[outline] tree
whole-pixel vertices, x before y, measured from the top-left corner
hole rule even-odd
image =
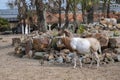
[[[78,28],[78,25],[76,17],[77,15],[77,6],[80,1],[81,0],[69,0],[69,3],[70,9],[73,13],[74,24],[75,30],[74,32],[76,33],[76,28]]]
[[[70,5],[70,0],[65,1],[67,2],[65,12],[65,23],[64,28],[68,28],[69,21],[68,18],[69,11],[70,7],[69,9]]]
[[[18,16],[19,20],[23,25],[25,29],[26,24],[26,20],[28,16],[27,14],[28,10],[28,7],[26,3],[26,0],[16,0],[15,3],[16,4],[18,8],[18,14],[19,12]]]
[[[44,5],[42,1],[43,0],[35,0],[36,11],[37,13],[38,21],[37,19],[38,23],[39,31],[44,32],[46,32],[46,29],[44,23],[45,23],[44,12]]]
[[[109,17],[110,9],[111,0],[103,0],[103,7],[102,12],[103,10],[104,17]]]
[[[103,0],[103,5],[102,12],[104,15],[104,17],[106,17],[106,13],[107,7],[107,0]]]
[[[110,1],[112,0],[108,0],[107,9],[107,16],[109,19],[110,15],[109,17],[110,9],[110,3],[111,5]]]
[[[9,23],[6,19],[0,18],[0,31],[2,32],[6,30],[10,29]]]
[[[98,4],[99,0],[80,0],[80,1],[82,8],[82,16],[85,16],[83,18],[83,22],[86,23],[88,23],[93,22],[94,8],[95,5]]]
[[[120,0],[116,0],[116,3],[120,4]]]
[[[15,4],[13,0],[9,0],[7,3],[7,5],[10,9],[14,9],[16,5]]]
[[[77,7],[77,5],[78,3],[76,2],[80,0],[73,0],[73,8],[74,6],[73,11],[73,16],[75,28],[75,34],[77,32],[76,29],[77,27],[78,29],[78,26],[76,17],[76,13],[77,9],[76,11]]]
[[[59,0],[59,29],[61,29],[61,0]]]
[[[29,6],[27,2],[29,1],[23,0],[15,0],[14,4],[17,5],[19,14],[18,17],[20,21],[23,21],[25,27],[25,22],[26,18],[28,21],[30,17],[32,17],[29,13],[33,11],[31,10],[36,11],[38,18],[37,23],[38,21],[38,30],[42,32],[45,32],[46,31],[45,20],[45,16],[44,15],[45,11],[45,7],[43,3],[43,0],[28,0],[31,2],[31,6],[30,4]],[[12,7],[13,6],[13,2],[8,2],[9,7]],[[35,9],[37,10],[34,10]]]

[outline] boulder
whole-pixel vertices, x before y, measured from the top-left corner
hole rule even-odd
[[[19,47],[15,47],[15,55],[21,58],[22,57],[25,55],[25,48],[21,46],[17,46]]]
[[[50,60],[54,60],[55,56],[54,58],[55,55],[52,53],[50,53],[48,57],[49,62]]]
[[[47,52],[35,52],[33,58],[36,59],[43,59],[46,53]]]
[[[71,51],[69,49],[64,49],[60,51],[63,53],[67,54]]]
[[[85,57],[87,58],[83,58],[82,62],[83,60],[83,63],[87,64],[91,63],[91,58],[89,57]]]
[[[101,45],[101,47],[107,47],[109,42],[109,38],[106,34],[100,33],[93,33],[89,34],[83,36],[85,37],[93,37],[99,40]]]
[[[26,41],[25,46],[25,52],[28,57],[31,58],[33,54],[32,49],[32,42],[33,41],[30,40]]]
[[[45,51],[45,48],[46,50],[49,46],[49,38],[45,37],[41,38],[34,38],[33,41],[33,49],[37,51]]]
[[[115,48],[114,51],[116,54],[120,54],[120,48]]]
[[[107,47],[109,42],[109,37],[104,34],[100,33],[97,33],[93,36],[96,38],[100,41],[101,47]]]
[[[109,42],[109,47],[112,48],[120,48],[120,37],[110,37]]]
[[[117,54],[117,59],[120,63],[120,54],[118,56]]]
[[[12,38],[12,46],[16,46],[15,47],[19,46],[21,42],[20,38]]]
[[[107,63],[112,62],[114,62],[115,61],[117,56],[114,52],[113,49],[109,48],[108,48],[104,50],[103,51],[103,61]]]
[[[64,57],[60,56],[56,58],[56,62],[61,63],[63,63],[63,58]]]

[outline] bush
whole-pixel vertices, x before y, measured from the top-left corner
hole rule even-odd
[[[80,25],[78,28],[77,33],[82,34],[85,30],[85,29],[84,25]]]
[[[10,29],[9,23],[6,19],[0,18],[0,31],[2,32]]]

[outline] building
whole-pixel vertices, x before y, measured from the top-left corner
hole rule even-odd
[[[13,33],[21,33],[21,28],[18,24],[19,21],[18,16],[18,9],[0,9],[0,17],[5,19],[9,21],[10,27],[12,29]]]
[[[115,4],[111,4],[110,7],[110,11],[119,12],[120,12],[120,4],[114,3]]]
[[[10,22],[10,26],[11,28],[15,27],[18,22],[19,21],[17,15],[18,17],[18,10],[16,9],[1,9],[0,12],[0,17],[6,19]]]
[[[111,2],[110,7],[110,11],[116,12],[120,12],[120,4],[117,3],[117,0],[111,0],[110,4]],[[104,3],[103,0],[100,0],[100,4],[102,4]],[[101,6],[102,6],[103,5],[101,5]]]

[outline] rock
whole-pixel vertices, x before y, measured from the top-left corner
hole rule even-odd
[[[52,52],[51,54],[49,54],[48,60],[50,60],[54,59],[54,55],[55,56]]]
[[[116,54],[120,54],[120,48],[115,48],[114,51]]]
[[[111,62],[115,62],[116,58],[116,54],[114,53],[113,49],[109,48],[107,50],[106,48],[103,52],[103,61],[107,63]]]
[[[118,56],[117,54],[117,59],[120,63],[120,54]]]
[[[33,41],[33,48],[37,51],[45,51],[45,48],[46,50],[49,46],[49,39],[47,38],[34,38]]]
[[[15,47],[19,46],[21,42],[20,38],[12,38],[12,46],[16,46]]]
[[[101,45],[101,47],[107,47],[109,42],[109,38],[106,34],[100,33],[94,33],[90,34],[84,35],[84,37],[93,37],[99,40]]]
[[[71,51],[69,49],[64,49],[60,51],[63,53],[67,54]]]
[[[109,31],[108,37],[109,35],[109,37],[113,37],[114,36],[114,32],[113,31]]]
[[[100,41],[101,47],[107,47],[108,46],[109,38],[106,34],[98,33],[97,33],[92,36],[96,38]]]
[[[112,33],[114,33],[113,36],[118,37],[120,36],[120,31],[116,30]]]
[[[57,56],[56,62],[61,63],[63,63],[63,58],[64,57],[60,56],[58,58]]]
[[[87,64],[91,63],[91,61],[90,57],[85,57],[87,58],[83,58],[82,62],[83,60],[83,63]]]
[[[44,56],[44,60],[47,60],[48,62],[49,54],[45,54]]]
[[[56,60],[53,59],[49,60],[49,63],[55,63],[55,61]]]
[[[36,59],[43,59],[45,54],[47,53],[45,52],[35,52],[33,58]]]
[[[112,48],[120,48],[120,37],[111,37],[109,40],[109,47]]]
[[[28,55],[29,58],[31,58],[33,54],[32,49],[32,42],[33,41],[30,40],[26,41],[25,47],[25,51],[26,55]]]
[[[103,53],[113,53],[114,52],[112,48],[107,48],[103,50]]]
[[[65,62],[69,63],[70,61],[71,63],[74,56],[74,53],[69,52],[69,54],[67,54],[65,58]]]
[[[19,47],[15,47],[15,55],[21,58],[22,57],[25,55],[25,48],[21,46],[17,46]]]
[[[111,62],[115,62],[116,57],[114,53],[104,53],[105,55],[103,59],[103,61],[105,61],[107,63]]]
[[[82,59],[82,62],[86,64],[87,64],[91,63],[92,57],[90,54],[86,54],[82,56],[81,55],[79,59]]]

